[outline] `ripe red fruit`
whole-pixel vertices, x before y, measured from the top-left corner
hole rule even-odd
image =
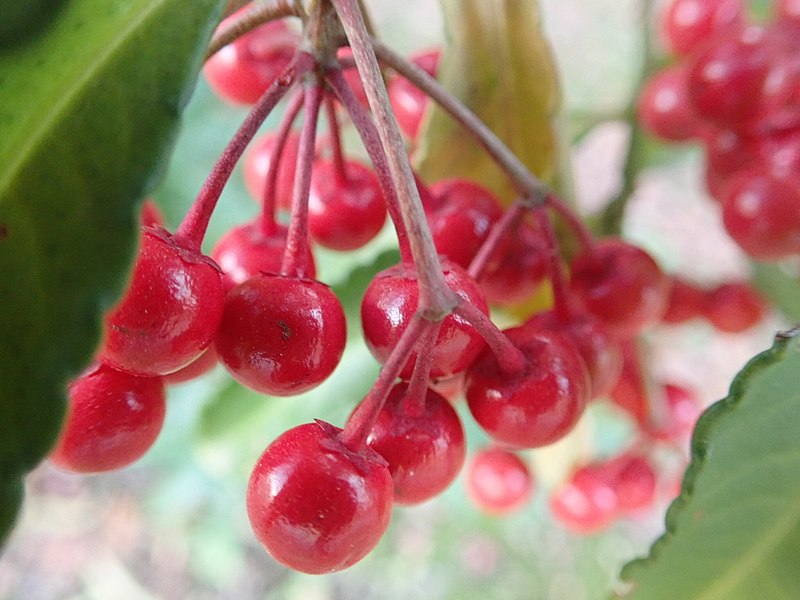
[[[367,288],[361,306],[361,320],[366,343],[375,358],[382,363],[386,361],[416,312],[418,303],[418,284],[414,267],[400,264],[378,273]],[[459,316],[451,314],[442,321],[438,336],[432,349],[433,360],[430,378],[446,378],[466,370],[484,346],[484,341],[471,324]],[[449,287],[465,300],[469,301],[487,315],[488,308],[479,287],[462,268],[447,261],[442,263],[445,280]],[[405,379],[410,378],[416,361],[416,351],[410,357],[400,376]]]
[[[428,96],[402,76],[396,76],[389,82],[388,91],[391,104],[396,119],[402,131],[412,140],[416,139],[428,102]],[[424,51],[409,57],[410,61],[426,71],[432,77],[436,76],[441,55],[439,48]]]
[[[751,257],[762,260],[773,260],[783,258],[800,252],[800,182],[794,179],[754,175],[756,176],[742,176],[733,182],[728,189],[728,194],[723,203],[723,222],[728,233]]]
[[[550,507],[554,517],[566,528],[579,534],[594,534],[608,527],[615,518],[617,509],[617,495],[602,464],[591,464],[578,469],[567,482],[553,492],[550,499]]]
[[[664,384],[663,391],[664,406],[660,415],[661,423],[648,423],[645,429],[646,433],[657,440],[678,445],[686,445],[697,420],[702,412],[702,408],[698,399],[692,391],[682,386],[671,384]]]
[[[490,304],[505,305],[523,302],[529,299],[548,274],[548,246],[545,238],[539,230],[524,221],[500,247],[493,257],[492,262],[479,282]]]
[[[644,328],[657,322],[666,309],[670,282],[652,258],[640,248],[619,239],[611,238],[601,240],[575,257],[572,262],[571,289],[588,311],[608,326],[613,333],[621,337],[632,337]]]
[[[641,91],[638,103],[638,117],[643,127],[652,134],[662,139],[673,141],[686,141],[697,137],[701,133],[702,123],[695,114],[688,97],[687,88],[688,83],[686,69],[682,66],[675,66],[661,71],[651,76]]]
[[[315,161],[312,175],[308,211],[308,222],[309,232],[315,242],[330,249],[342,251],[354,250],[361,247],[373,239],[382,229],[386,219],[386,205],[376,174],[363,164],[353,161],[344,161],[344,170],[346,174],[340,173],[333,161]]]
[[[705,291],[696,286],[690,282],[673,276],[666,310],[661,318],[663,323],[674,324],[679,324],[701,316],[705,313],[706,295]]]
[[[226,234],[221,237],[212,251],[211,256],[220,266],[230,282],[230,288],[262,273],[279,274],[286,245],[288,228],[281,224],[275,223],[270,233],[265,235],[260,217],[253,221],[230,229]],[[306,246],[306,255],[303,262],[309,266],[309,272],[305,275],[310,278],[315,278],[314,259],[310,249]]]
[[[299,46],[299,37],[287,27],[285,22],[277,20],[262,25],[243,35],[220,50],[206,61],[204,71],[207,80],[216,93],[229,102],[236,104],[255,104],[271,84],[289,64]],[[234,16],[227,18],[224,24]]]
[[[496,441],[504,445],[519,448],[535,448],[550,444],[560,439],[572,430],[581,415],[588,400],[590,385],[586,368],[575,347],[566,343],[557,335],[518,327],[504,332],[511,342],[524,353],[527,359],[525,367],[520,373],[510,374],[502,371],[493,353],[487,347],[468,371],[466,382],[466,397],[470,411],[478,424]]]
[[[387,461],[394,483],[394,501],[399,504],[414,504],[426,501],[444,491],[455,478],[463,465],[466,456],[465,435],[458,415],[446,399],[432,390],[427,390],[424,398],[408,398],[408,383],[398,383],[392,389],[367,438],[367,444]]]
[[[718,329],[725,332],[736,333],[744,331],[752,327],[761,321],[765,315],[766,309],[766,304],[763,298],[749,285],[743,282],[731,282],[719,286],[710,292],[706,306],[706,315],[713,325]]]
[[[161,430],[165,414],[165,398],[163,380],[158,377],[138,377],[101,364],[92,367],[71,382],[68,389],[69,401],[66,420],[59,438],[49,457],[52,463],[66,470],[81,473],[92,473],[120,469],[139,459],[153,444]]]
[[[274,151],[276,140],[275,134],[270,132],[254,141],[244,160],[244,178],[247,191],[258,203],[262,202],[266,179]],[[287,138],[280,157],[275,190],[275,206],[279,209],[289,211],[291,207],[300,136],[294,132],[290,132]]]
[[[703,48],[693,59],[689,66],[689,96],[696,112],[702,117],[722,127],[741,128],[763,116],[764,100],[763,92],[771,64],[771,52],[766,40],[765,31],[762,27],[752,26],[747,28],[732,30]]]
[[[314,280],[263,274],[250,279],[232,289],[226,297],[224,314],[215,343],[220,360],[238,382],[260,392],[277,396],[296,395],[317,386],[333,372],[343,353],[346,341],[346,328],[345,317],[340,303],[328,286]]]
[[[196,359],[191,363],[177,371],[163,376],[164,383],[168,385],[174,385],[190,381],[198,378],[213,369],[218,363],[218,356],[214,345],[212,344]]]
[[[488,447],[475,452],[466,467],[466,489],[469,499],[482,511],[492,515],[507,515],[519,509],[529,501],[534,491],[534,483],[529,468],[516,453],[496,447]]]
[[[656,475],[652,465],[644,456],[629,453],[625,453],[613,459],[601,467],[607,472],[607,477],[614,490],[617,501],[617,512],[624,514],[629,514],[637,512],[652,506],[655,498],[657,483]]]
[[[565,343],[573,344],[583,360],[590,378],[591,386],[591,399],[609,394],[619,378],[622,370],[622,358],[621,349],[608,330],[599,320],[587,314],[574,314],[566,321],[554,311],[547,311],[534,315],[524,324],[524,328],[558,334]]]
[[[775,10],[777,17],[780,19],[791,22],[800,22],[800,0],[777,0]]]
[[[247,513],[255,535],[269,554],[279,562],[293,569],[312,575],[342,570],[356,563],[375,547],[389,525],[392,505],[392,479],[385,461],[375,452],[367,447],[356,453],[339,442],[340,429],[321,421],[296,426],[285,432],[269,445],[259,459],[251,475],[247,492]]]
[[[764,167],[758,139],[737,132],[729,129],[707,131],[704,142],[706,153],[706,187],[713,198],[719,201],[723,201],[731,182],[741,173],[751,171],[761,171]]]
[[[668,7],[662,18],[662,27],[665,38],[671,48],[676,54],[687,55],[693,52],[716,34],[728,28],[741,24],[743,20],[743,8],[741,0],[674,0]]]
[[[148,198],[143,201],[140,210],[140,224],[144,226],[155,226],[164,227],[165,221],[162,211],[152,198]]]
[[[454,178],[437,182],[431,186],[430,190],[434,197],[433,208],[428,214],[428,221],[437,251],[465,269],[467,269],[494,225],[502,217],[502,209],[496,197],[488,190],[465,179]]]
[[[169,233],[159,228],[144,227],[142,231],[141,245],[129,287],[123,299],[105,318],[106,335],[100,351],[100,360],[114,368],[142,376],[156,376],[174,372],[195,360],[212,343],[222,317],[223,301],[222,277],[216,264],[206,256],[178,245]]]
[[[648,393],[636,344],[633,340],[624,340],[621,345],[623,361],[622,372],[616,384],[611,391],[610,396],[612,402],[630,415],[640,427],[645,427],[649,424],[650,412]]]

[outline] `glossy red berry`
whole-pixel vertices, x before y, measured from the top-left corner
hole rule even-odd
[[[539,230],[524,221],[498,249],[485,273],[479,282],[490,304],[505,305],[523,302],[529,299],[548,275],[548,247],[546,239]]]
[[[271,84],[290,63],[299,45],[299,36],[288,28],[285,22],[278,20],[266,23],[241,36],[230,44],[224,47],[206,61],[204,71],[207,80],[216,93],[229,102],[236,104],[255,104]]]
[[[669,383],[663,386],[661,397],[664,403],[663,408],[659,413],[658,422],[651,422],[646,425],[645,430],[648,435],[663,442],[685,446],[702,411],[702,407],[696,395],[686,387]]]
[[[398,383],[391,391],[367,438],[367,444],[387,461],[394,483],[394,502],[401,504],[414,504],[426,501],[444,491],[456,477],[464,463],[466,452],[464,431],[458,416],[448,401],[432,390],[427,390],[424,398],[408,398],[408,383]]]
[[[223,288],[222,277],[215,263],[200,253],[181,247],[164,229],[145,227],[141,237],[141,245],[128,290],[118,305],[105,318],[106,335],[100,353],[100,360],[118,369],[142,376],[156,376],[174,372],[196,359],[213,341],[222,317],[223,301]]]
[[[751,257],[762,260],[771,260],[780,259],[800,252],[800,180],[757,175],[740,177],[730,185],[723,206],[723,222],[728,233]]]
[[[279,274],[286,245],[288,228],[276,222],[270,232],[265,234],[260,217],[253,221],[232,228],[220,238],[211,253],[211,257],[217,262],[230,282],[229,288],[262,273]],[[308,265],[307,277],[315,278],[314,259],[310,248],[306,248],[304,264]]]
[[[666,309],[661,318],[662,323],[673,324],[679,324],[704,315],[706,308],[706,292],[689,281],[673,276]]]
[[[587,311],[607,325],[614,334],[623,337],[633,336],[644,328],[657,322],[666,309],[668,297],[670,281],[649,254],[636,246],[619,239],[608,238],[600,241],[580,253],[572,260],[571,288],[576,297],[582,302]]]
[[[762,170],[764,167],[758,139],[729,129],[706,131],[704,142],[706,153],[706,187],[713,198],[721,202],[726,197],[728,189],[733,180],[743,173]]]
[[[253,142],[252,149],[245,155],[244,164],[244,177],[246,189],[255,200],[260,203],[263,198],[266,180],[276,143],[276,137],[274,133],[268,133]],[[294,181],[299,145],[300,135],[294,132],[290,132],[287,138],[280,157],[275,190],[275,207],[287,211],[291,209]]]
[[[389,97],[394,114],[401,129],[413,141],[417,136],[426,109],[429,103],[427,95],[421,91],[404,77],[396,76],[390,82],[388,89]],[[430,49],[411,56],[409,60],[424,70],[434,78],[437,74],[441,53],[440,49]]]
[[[250,479],[247,492],[247,514],[256,537],[270,555],[285,566],[309,574],[329,573],[347,568],[360,560],[375,547],[390,523],[393,485],[391,476],[384,460],[368,447],[353,453],[338,440],[340,429],[320,421],[293,427],[272,442],[258,460]]]
[[[620,347],[605,325],[595,318],[585,313],[572,315],[568,318],[560,317],[556,311],[545,311],[530,318],[524,326],[530,329],[558,334],[565,343],[573,344],[585,364],[591,383],[591,398],[603,397],[611,391],[619,378],[622,370],[622,355]]]
[[[224,314],[215,343],[220,360],[236,380],[254,390],[276,396],[296,395],[317,386],[329,376],[338,364],[346,344],[346,328],[345,317],[340,303],[329,287],[317,281],[274,275],[260,275],[244,282],[231,290],[226,297]]]
[[[428,213],[428,221],[437,251],[463,268],[467,269],[481,246],[488,236],[492,227],[502,217],[502,209],[496,197],[488,190],[479,185],[463,179],[454,178],[437,182],[431,186],[430,190],[434,197],[434,209]]]
[[[313,168],[308,210],[308,222],[309,232],[315,242],[330,249],[342,251],[354,250],[363,246],[374,238],[383,228],[386,218],[386,205],[376,174],[364,165],[354,161],[344,161],[344,173],[340,172],[332,161],[316,161]]]
[[[775,11],[778,18],[790,22],[800,22],[800,0],[776,0],[776,4]]]
[[[378,273],[367,288],[361,306],[361,320],[366,344],[379,362],[386,361],[416,312],[418,304],[418,284],[414,267],[400,264]],[[484,341],[471,324],[459,316],[451,314],[442,321],[439,333],[432,349],[433,359],[430,378],[446,378],[466,370],[484,346]],[[442,265],[446,284],[465,300],[469,301],[487,315],[488,309],[480,289],[461,267],[444,260]],[[401,373],[401,378],[410,379],[416,359],[416,353],[412,353],[411,357]]]
[[[618,512],[624,515],[638,512],[651,507],[655,499],[657,484],[657,478],[653,467],[646,457],[636,454],[626,453],[613,459],[601,467],[607,471],[607,476],[616,496]]]
[[[602,465],[598,464],[590,464],[577,470],[567,482],[553,492],[550,499],[550,506],[553,516],[567,529],[580,534],[592,534],[600,532],[611,524],[617,513],[617,494]]]
[[[640,123],[650,133],[662,139],[672,141],[685,141],[698,137],[702,130],[702,123],[698,118],[689,100],[687,90],[688,81],[686,69],[682,66],[675,66],[663,70],[651,76],[643,88],[638,101],[638,115]]]
[[[165,398],[163,381],[158,377],[138,377],[101,364],[90,368],[69,385],[68,393],[69,397],[66,420],[59,438],[49,457],[50,461],[62,469],[80,473],[90,473],[108,471],[122,468],[139,459],[153,444],[161,430],[165,414]]]
[[[534,482],[530,470],[523,460],[516,453],[497,447],[488,447],[477,451],[472,456],[466,467],[466,489],[469,499],[482,511],[492,515],[507,515],[523,507],[530,499],[534,492]]]
[[[719,32],[742,23],[743,19],[743,11],[742,0],[673,0],[665,12],[662,19],[662,27],[664,35],[670,47],[676,54],[687,55],[693,52]]]
[[[650,410],[648,398],[648,392],[641,363],[635,341],[631,340],[624,340],[621,344],[623,362],[621,374],[611,391],[610,396],[611,401],[631,416],[640,427],[647,427],[650,416]]]
[[[196,359],[191,363],[179,370],[163,376],[164,383],[168,385],[174,385],[190,381],[196,379],[212,370],[218,363],[218,356],[214,345],[212,344]]]
[[[522,351],[527,359],[525,367],[521,372],[513,374],[503,372],[490,349],[486,348],[468,371],[466,382],[466,397],[471,415],[492,439],[506,446],[518,448],[535,448],[550,444],[560,439],[572,430],[582,413],[588,400],[590,385],[586,368],[575,346],[566,343],[556,335],[520,327],[504,331],[513,344]]]
[[[756,325],[764,318],[766,311],[766,301],[751,286],[743,282],[730,282],[719,286],[710,292],[706,305],[706,315],[713,325],[719,330],[730,333],[742,332]]]

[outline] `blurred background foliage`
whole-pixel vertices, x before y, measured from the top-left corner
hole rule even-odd
[[[105,600],[204,599],[403,599],[417,596],[429,599],[604,599],[617,585],[621,565],[642,554],[663,530],[663,512],[675,489],[663,492],[654,511],[615,524],[605,533],[584,538],[567,532],[549,517],[547,492],[564,479],[575,460],[612,454],[627,442],[632,426],[618,412],[601,402],[593,405],[574,434],[553,447],[527,454],[539,482],[534,502],[517,514],[500,519],[483,515],[467,501],[460,478],[444,495],[419,507],[396,509],[389,532],[376,550],[348,571],[320,578],[291,572],[274,563],[253,540],[244,509],[244,494],[251,467],[268,443],[287,428],[317,418],[340,425],[370,386],[379,368],[359,339],[359,301],[371,275],[396,261],[391,231],[355,254],[317,253],[319,278],[333,287],[345,306],[352,340],[336,373],[316,390],[294,398],[272,399],[237,386],[220,368],[197,381],[171,388],[165,429],[154,448],[137,464],[116,474],[75,478],[43,465],[29,476],[23,515],[0,560],[0,597],[30,600],[71,599]],[[624,118],[640,77],[643,37],[642,0],[541,0],[543,28],[554,52],[564,100],[557,130],[563,138],[563,161],[572,172],[573,201],[585,213],[598,213],[619,189],[630,129]],[[715,207],[702,196],[698,148],[660,146],[648,140],[642,151],[640,173],[622,225],[626,235],[657,255],[667,271],[679,271],[707,283],[750,275],[751,268],[723,233]],[[694,388],[707,404],[724,395],[732,376],[752,354],[769,346],[772,333],[784,323],[775,315],[748,334],[721,337],[704,324],[655,331],[647,340],[655,378],[678,380]],[[215,98],[202,78],[187,111],[171,165],[154,195],[172,228],[180,221],[214,161],[246,113]],[[442,17],[435,0],[367,0],[380,35],[393,47],[408,52],[443,43]],[[256,215],[257,206],[247,195],[238,168],[210,225],[207,249],[226,229]],[[487,444],[486,437],[465,417],[471,449]],[[787,278],[766,270],[761,276],[777,278],[776,289],[786,285]],[[665,467],[677,477],[679,463],[665,456]],[[275,126],[279,115],[272,115],[265,127]],[[766,2],[756,2],[753,9],[764,12]],[[351,135],[347,147],[359,153]]]

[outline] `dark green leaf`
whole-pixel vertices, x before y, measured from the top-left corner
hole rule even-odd
[[[64,384],[87,363],[100,336],[100,315],[111,306],[122,290],[135,245],[136,204],[153,187],[199,70],[203,49],[217,19],[221,0],[119,0],[99,3],[93,0],[69,0],[52,19],[43,34],[0,53],[0,318],[0,486],[14,486],[16,479],[39,462],[53,444],[64,414]]]
[[[755,263],[755,272],[753,280],[758,289],[769,298],[773,305],[793,321],[800,322],[800,275],[781,265],[773,263]]]
[[[654,544],[648,558],[627,564],[622,577],[634,586],[628,597],[633,599],[708,600],[795,599],[800,588],[800,476],[800,434],[800,331],[795,330],[778,336],[772,348],[754,358],[734,380],[728,397],[709,408],[699,421],[692,441],[692,461],[685,476],[681,494],[668,511],[666,521],[667,533]]]

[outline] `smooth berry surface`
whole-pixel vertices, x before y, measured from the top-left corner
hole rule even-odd
[[[285,566],[308,574],[319,574],[342,570],[356,563],[375,547],[389,525],[391,514],[393,487],[392,479],[384,460],[371,449],[365,448],[357,453],[345,448],[338,440],[339,429],[321,421],[293,427],[272,442],[258,460],[250,478],[247,493],[247,514],[256,537],[270,555]]]
[[[400,382],[392,389],[367,438],[367,444],[387,461],[394,483],[394,502],[401,504],[416,504],[436,496],[449,486],[462,468],[466,455],[465,434],[458,415],[447,400],[432,390],[426,390],[424,398],[408,398],[408,384]]]
[[[413,267],[400,264],[385,270],[377,274],[366,290],[361,307],[361,320],[366,344],[379,362],[385,362],[394,348],[416,312],[418,303],[418,283]],[[444,319],[432,350],[433,360],[430,377],[435,378],[446,378],[466,370],[484,347],[484,341],[470,323],[452,313]],[[443,271],[447,285],[465,300],[469,301],[483,312],[488,314],[488,308],[480,289],[461,267],[443,260]],[[401,373],[402,378],[410,378],[416,361],[416,351],[411,356]]]
[[[618,505],[617,494],[602,464],[592,464],[579,468],[567,482],[553,492],[550,499],[550,509],[555,519],[566,528],[576,533],[585,534],[595,534],[608,527],[616,517]]]
[[[583,412],[589,395],[590,384],[586,368],[576,348],[552,334],[520,327],[504,331],[510,341],[525,354],[527,361],[524,369],[517,373],[505,373],[500,367],[494,354],[487,348],[467,371],[466,396],[470,412],[477,422],[492,439],[507,446],[519,448],[535,448],[550,444],[560,439],[572,430]]]
[[[533,316],[525,323],[525,327],[535,330],[557,333],[565,343],[572,343],[583,360],[589,374],[591,385],[591,397],[594,398],[606,395],[611,391],[619,378],[622,370],[622,355],[620,347],[605,325],[594,317],[584,313],[571,315],[567,320],[554,311],[546,311]]]
[[[231,290],[226,297],[224,314],[215,343],[220,360],[235,379],[247,387],[263,393],[280,396],[295,395],[315,387],[327,378],[339,363],[346,343],[346,328],[345,317],[339,300],[328,287],[318,281],[273,275],[260,275],[244,282]]]
[[[218,363],[218,356],[214,345],[212,344],[195,360],[181,369],[172,373],[163,376],[164,383],[168,385],[174,385],[190,381],[198,378],[212,370]]]
[[[232,228],[220,238],[211,252],[211,256],[220,266],[229,282],[229,287],[243,282],[262,273],[279,274],[286,245],[288,228],[276,222],[269,233],[264,232],[260,217],[255,220]],[[310,248],[306,247],[303,262],[307,267],[306,277],[315,278],[315,263]]]
[[[686,387],[672,383],[668,383],[663,386],[661,397],[664,403],[663,409],[660,413],[658,422],[649,423],[646,429],[647,434],[661,441],[688,448],[688,442],[696,422],[702,411],[701,404],[695,393]]]
[[[626,453],[609,461],[604,467],[608,472],[608,477],[616,495],[618,512],[624,514],[635,513],[651,507],[655,499],[657,484],[657,479],[653,466],[647,458],[640,455]]]
[[[161,430],[165,414],[165,394],[162,379],[158,377],[138,377],[101,364],[92,367],[70,383],[68,390],[68,403],[66,421],[55,447],[48,458],[52,463],[65,470],[81,473],[94,473],[119,469],[136,461],[151,447]]]
[[[639,426],[644,427],[648,425],[650,417],[650,409],[648,399],[648,393],[644,374],[635,341],[626,339],[621,345],[623,361],[622,370],[619,378],[610,393],[610,398],[613,403],[630,415]]]
[[[466,489],[468,497],[481,511],[493,515],[507,515],[520,509],[529,501],[534,492],[534,481],[528,466],[516,453],[497,447],[488,447],[476,451],[471,457],[466,468]]]
[[[210,85],[219,96],[232,103],[248,105],[256,103],[272,83],[289,64],[299,46],[299,36],[288,28],[284,21],[278,20],[264,24],[241,36],[230,44],[224,47],[206,61],[204,68],[204,73]]]
[[[688,83],[686,69],[682,66],[676,66],[658,72],[649,79],[641,91],[637,107],[639,121],[648,132],[662,139],[672,141],[686,141],[700,136],[702,126],[689,100],[687,90]]]
[[[426,109],[429,103],[426,95],[404,77],[397,76],[392,78],[388,87],[389,96],[393,112],[400,128],[411,140],[416,139]],[[442,52],[438,49],[430,49],[411,56],[409,60],[427,72],[432,78],[436,76]]]
[[[100,353],[100,360],[120,370],[143,376],[157,376],[174,372],[195,360],[212,342],[221,321],[224,298],[222,276],[216,264],[205,256],[178,245],[164,229],[145,227],[141,239],[141,245],[128,289],[119,304],[105,318],[106,335]]]
[[[661,318],[661,322],[669,324],[679,324],[704,315],[706,308],[706,294],[704,290],[690,282],[673,276],[666,309]]]
[[[763,297],[745,282],[730,282],[719,286],[710,292],[706,305],[706,315],[713,325],[721,331],[732,333],[743,332],[759,323],[764,317],[766,313],[766,303]]]
[[[518,228],[511,233],[505,243],[500,245],[484,275],[479,282],[490,304],[505,305],[528,301],[548,274],[548,246],[545,238],[539,230],[524,221]]]
[[[774,260],[800,253],[800,180],[762,176],[742,176],[730,186],[727,196],[723,203],[723,223],[729,235],[753,258],[764,260]]]
[[[244,179],[246,188],[252,198],[261,203],[263,199],[267,175],[272,161],[277,140],[275,134],[271,132],[260,137],[254,141],[244,160]],[[295,132],[290,132],[286,140],[280,157],[274,194],[274,205],[279,209],[287,211],[291,209],[293,191],[300,136]]]
[[[383,228],[387,214],[385,202],[378,179],[374,172],[361,163],[349,160],[344,162],[342,174],[332,161],[315,161],[313,169],[308,209],[308,224],[310,236],[320,245],[334,250],[345,251],[354,250],[363,246],[374,238]]]
[[[430,186],[430,190],[434,197],[434,209],[428,213],[428,221],[435,246],[438,252],[465,269],[467,269],[494,225],[502,217],[502,209],[497,199],[490,191],[479,185],[463,179],[454,178],[440,181]]]
[[[659,320],[667,305],[670,280],[661,270],[653,259],[642,249],[616,238],[608,238],[598,242],[575,257],[572,262],[571,287],[574,294],[583,304],[587,311],[605,323],[614,334],[623,337],[630,337]]]
[[[740,25],[743,20],[743,5],[742,0],[673,0],[668,6],[662,17],[662,27],[664,36],[669,46],[676,54],[685,55],[690,54],[716,34],[728,28]]]

